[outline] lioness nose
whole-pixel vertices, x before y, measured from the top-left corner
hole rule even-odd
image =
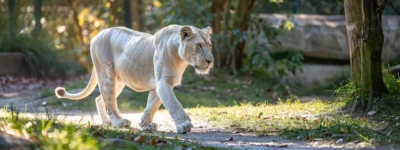
[[[209,64],[213,62],[213,60],[206,59],[206,62]]]

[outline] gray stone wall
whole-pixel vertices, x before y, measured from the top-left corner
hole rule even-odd
[[[312,15],[299,14],[291,16],[290,20],[294,23],[294,27],[289,31],[285,31],[279,34],[277,38],[282,44],[283,48],[276,51],[281,51],[290,49],[298,51],[302,53],[306,56],[311,56],[323,58],[339,59],[344,60],[349,60],[349,54],[346,27],[345,16],[332,16]],[[396,59],[400,59],[400,16],[383,16],[383,31],[385,36],[384,47],[382,57],[385,62]],[[278,28],[283,26],[287,18],[287,14],[262,14],[260,16],[268,21],[273,26]]]

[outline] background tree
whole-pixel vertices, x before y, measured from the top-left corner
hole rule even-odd
[[[42,14],[41,15],[42,11],[41,12],[42,4],[42,0],[34,0],[34,11],[35,25],[34,34],[39,34],[42,28],[41,20]]]
[[[132,17],[131,12],[131,0],[124,0],[123,8],[124,12],[124,19],[125,27],[132,29],[132,20],[130,19],[132,19],[131,15]]]
[[[133,29],[139,31],[143,31],[144,29],[144,24],[145,20],[143,18],[145,5],[143,1],[144,0],[133,0],[133,2],[131,8],[132,8],[131,13],[132,13]]]
[[[344,2],[345,10],[347,31],[348,33],[349,45],[352,73],[352,79],[359,87],[360,102],[356,101],[356,108],[366,109],[370,109],[374,103],[374,99],[383,93],[387,93],[388,91],[383,81],[381,63],[381,56],[384,39],[382,28],[382,13],[386,0],[373,0],[369,1],[363,0],[345,0]]]
[[[10,35],[13,36],[15,35],[16,25],[17,27],[17,22],[16,18],[17,16],[15,10],[16,4],[16,0],[8,0],[8,10],[9,16],[8,18],[9,24],[8,24]]]

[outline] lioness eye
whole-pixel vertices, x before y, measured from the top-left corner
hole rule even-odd
[[[202,48],[202,45],[201,44],[197,44],[198,47],[201,48]]]

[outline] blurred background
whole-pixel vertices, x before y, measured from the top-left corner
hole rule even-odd
[[[215,67],[209,76],[196,76],[192,68],[187,69],[182,86],[176,88],[179,99],[197,99],[192,102],[182,101],[183,105],[195,106],[199,104],[210,105],[233,104],[232,101],[276,101],[280,97],[296,97],[331,96],[331,90],[337,85],[350,78],[349,55],[343,0],[182,0],[25,0],[0,0],[0,75],[2,79],[0,89],[2,93],[22,91],[42,90],[48,88],[47,95],[52,95],[52,88],[58,85],[67,85],[71,88],[84,88],[87,82],[88,74],[92,66],[89,50],[90,40],[103,29],[116,26],[125,26],[132,29],[153,34],[160,29],[171,24],[192,25],[200,28],[211,26],[213,30],[213,53],[216,60]],[[400,1],[388,0],[384,9],[383,27],[385,38],[383,57],[384,65],[389,67],[400,64],[400,31],[399,27]],[[125,99],[145,99],[145,94],[132,96],[127,95]],[[126,107],[130,107],[136,102],[130,102]]]

